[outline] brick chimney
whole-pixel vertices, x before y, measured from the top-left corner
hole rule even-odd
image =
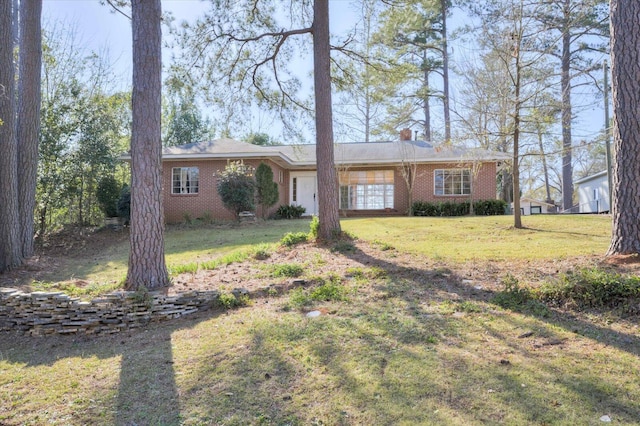
[[[400,140],[403,141],[411,141],[412,139],[412,133],[411,129],[407,128],[405,128],[400,131]]]

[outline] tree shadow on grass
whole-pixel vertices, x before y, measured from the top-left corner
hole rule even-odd
[[[433,311],[425,309],[428,304],[441,303],[452,305],[450,314],[437,316],[441,324],[433,328],[446,331],[444,336],[438,336],[439,341],[456,348],[455,328],[461,324],[477,329],[481,340],[487,335],[486,343],[481,343],[477,354],[462,353],[447,360],[461,375],[449,389],[453,394],[453,404],[443,403],[455,411],[467,405],[478,405],[477,401],[465,394],[464,387],[465,378],[482,380],[482,369],[493,371],[491,382],[482,391],[493,392],[486,400],[501,400],[503,405],[520,411],[527,422],[542,423],[558,421],[571,421],[573,407],[564,401],[550,401],[548,394],[579,400],[582,407],[590,407],[594,413],[609,414],[622,421],[636,421],[640,416],[640,404],[629,394],[624,384],[611,381],[624,376],[620,371],[610,378],[604,373],[600,377],[584,367],[590,364],[583,358],[591,355],[591,347],[596,347],[595,352],[612,347],[629,355],[617,357],[628,363],[629,375],[640,379],[640,370],[634,367],[640,359],[640,336],[631,332],[620,331],[588,320],[587,316],[575,315],[570,312],[550,309],[540,312],[520,312],[514,315],[495,306],[494,291],[476,288],[474,282],[464,279],[450,270],[407,266],[396,263],[392,257],[385,259],[356,248],[341,253],[364,265],[381,268],[387,272],[389,279],[381,286],[388,296],[402,300],[409,316],[413,318],[414,324],[410,327],[419,333],[428,334],[428,323],[434,321]],[[395,324],[385,331],[400,341],[412,332],[401,324]],[[574,371],[569,361],[555,363],[555,358],[564,356],[570,350],[576,362],[584,368]],[[509,360],[510,353],[521,355],[519,359],[530,360],[532,365],[512,365]],[[491,352],[491,341],[505,346],[509,351],[505,354]],[[495,417],[485,418],[468,417],[466,421],[502,421],[504,417],[497,413]],[[475,304],[491,308],[491,321],[483,318],[487,308],[481,308],[475,313]],[[509,332],[496,332],[495,317],[500,320]],[[565,340],[580,341],[581,348],[564,344]],[[527,339],[520,337],[532,328],[534,337]],[[549,416],[534,408],[549,406]],[[454,312],[467,317],[469,322],[456,319]],[[530,383],[531,379],[540,377],[540,381]],[[447,329],[452,330],[451,336],[447,336]],[[601,367],[607,360],[598,362]]]
[[[25,418],[32,419],[32,423],[47,423],[64,417],[69,424],[165,425],[181,425],[180,400],[175,378],[172,342],[172,333],[195,326],[200,322],[216,317],[220,311],[208,311],[162,323],[153,323],[141,328],[110,335],[98,336],[75,335],[71,336],[51,336],[38,338],[0,333],[0,360],[23,365],[23,373],[16,379],[32,381],[39,388],[42,384],[37,375],[44,381],[60,379],[48,385],[56,390],[42,402],[48,408],[45,413],[35,414],[29,408],[30,402],[17,397],[8,417],[0,417],[0,424],[22,423]],[[82,363],[90,363],[95,372],[94,376],[87,376]],[[27,397],[34,390],[28,386],[16,388]],[[9,408],[2,403],[0,413]],[[64,393],[63,402],[55,398]],[[70,370],[61,373],[60,368]]]

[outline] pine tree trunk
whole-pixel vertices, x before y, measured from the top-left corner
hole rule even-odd
[[[0,126],[0,272],[10,269],[19,265],[23,262],[20,240],[20,229],[18,195],[17,154],[17,142],[15,132],[15,69],[13,55],[13,36],[11,19],[12,15],[12,3],[8,1],[0,1],[0,118],[2,122]]]
[[[41,22],[42,0],[21,1],[20,10],[20,38],[19,91],[17,132],[18,154],[19,204],[20,210],[22,255],[26,258],[32,257],[34,250],[34,217],[37,179],[41,94],[40,90],[42,53],[41,32]]]
[[[429,79],[429,70],[427,66],[427,48],[423,52],[423,61],[424,65],[423,78],[423,87],[425,94],[423,101],[422,99],[423,104],[424,120],[424,141],[431,143],[431,130],[430,121],[431,121],[429,100],[430,96]]]
[[[316,150],[318,185],[319,223],[319,238],[326,240],[334,238],[341,233],[338,203],[338,182],[334,158],[331,93],[330,58],[328,0],[315,0],[314,7],[313,35],[314,41],[314,90],[315,94]]]
[[[161,150],[161,9],[160,0],[132,0],[133,71],[131,165],[132,173],[131,198],[131,222],[130,239],[131,247],[127,280],[127,289],[134,290],[143,288],[154,290],[170,285],[164,257],[164,218],[162,201]]]
[[[611,63],[613,114],[613,135],[614,149],[612,202],[613,225],[611,242],[607,255],[640,253],[640,222],[637,217],[640,209],[640,137],[638,126],[640,110],[640,94],[638,79],[630,77],[640,75],[640,33],[637,29],[637,23],[640,19],[640,3],[635,1],[611,0],[610,7],[611,31]]]
[[[520,33],[516,41],[515,52],[515,61],[514,70],[515,74],[514,89],[515,103],[513,117],[514,122],[513,141],[513,169],[512,173],[513,185],[513,200],[514,228],[519,229],[523,228],[520,205],[520,185],[519,178],[520,174],[519,165],[519,154],[521,127],[521,113],[522,105],[520,97],[522,80],[521,79],[522,74],[521,57],[520,47],[522,38]],[[521,10],[519,15],[522,16]]]
[[[449,143],[451,140],[450,106],[449,83],[448,47],[447,32],[447,28],[448,0],[441,0],[442,24],[442,47],[443,69],[443,103],[445,127],[445,142]]]
[[[571,34],[569,30],[571,15],[570,7],[571,0],[564,0],[564,5],[563,9],[564,29],[562,39],[561,80],[562,102],[562,138],[563,144],[562,167],[562,178],[563,210],[570,209],[573,205],[573,188],[572,165],[572,117],[571,94],[571,79],[570,75],[571,69]]]

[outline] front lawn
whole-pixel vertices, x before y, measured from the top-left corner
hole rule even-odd
[[[286,232],[308,230],[308,221],[275,222],[254,227],[169,229],[167,239],[174,265],[205,261],[262,243],[270,244],[259,256],[244,259],[241,266],[226,265],[217,277],[251,273],[245,279],[279,284],[302,279],[309,284],[281,293],[268,293],[237,309],[205,312],[190,317],[109,336],[20,337],[10,333],[0,333],[0,424],[119,425],[286,425],[507,424],[514,425],[637,424],[640,420],[640,334],[637,315],[621,316],[612,311],[576,310],[572,306],[508,310],[496,301],[505,282],[516,276],[529,277],[531,284],[578,265],[597,264],[608,243],[609,220],[596,216],[526,217],[527,230],[512,230],[508,218],[400,218],[343,220],[343,228],[360,239],[317,248],[311,242],[278,248],[273,244]],[[106,247],[92,255],[100,256],[121,251]],[[80,256],[68,260],[81,264]]]
[[[537,215],[523,217],[524,229],[513,229],[513,216],[433,218],[419,217],[374,218],[342,220],[343,228],[366,240],[383,242],[396,247],[401,250],[441,259],[457,261],[478,260],[494,260],[498,261],[519,260],[551,260],[565,257],[587,255],[603,255],[607,250],[611,236],[611,218],[606,215]]]

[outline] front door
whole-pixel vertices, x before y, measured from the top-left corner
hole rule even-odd
[[[316,172],[291,172],[290,199],[293,204],[305,207],[305,215],[317,215],[317,191]]]

